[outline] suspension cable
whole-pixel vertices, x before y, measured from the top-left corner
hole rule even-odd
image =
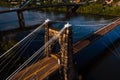
[[[10,60],[7,62],[7,64],[5,64],[4,66],[2,66],[2,69],[0,70],[0,73],[7,65],[9,65],[10,62],[15,58],[16,58],[16,56],[20,57],[20,55],[22,55],[22,53],[24,50],[22,49],[27,48],[25,46],[28,46],[31,40],[32,41],[36,36],[35,34],[34,37],[31,36],[31,39],[28,40],[17,52],[14,53],[17,53],[14,56],[12,56],[12,58],[10,58]],[[14,61],[17,61],[19,58],[17,58],[17,60]],[[21,54],[20,51],[22,51]],[[20,54],[19,54],[20,53]]]
[[[12,50],[10,54],[9,52],[10,56],[8,56],[8,57],[4,59],[5,60],[0,63],[0,65],[5,64],[3,63],[7,61],[6,60],[8,60],[10,58],[9,62],[5,65],[7,65],[14,57],[18,55],[21,50],[24,49],[24,48],[29,42],[31,40],[35,37],[36,37],[38,33],[31,35],[27,41],[26,39],[26,42],[22,43],[24,44],[20,44],[21,46],[18,45],[18,48],[13,50],[13,52]],[[34,36],[34,37],[33,38],[33,36]],[[11,56],[11,54],[12,54],[12,55]],[[12,57],[12,58],[11,59],[11,57]],[[24,40],[24,41],[25,41],[25,40]]]
[[[16,59],[12,66],[10,66],[9,71],[8,69],[8,73],[11,69],[21,57],[22,56],[22,52],[23,54],[28,47],[33,41],[37,36],[35,36],[27,45],[24,49],[20,54],[18,58],[17,57],[17,61]],[[38,35],[38,34],[37,33],[37,35]]]
[[[10,57],[13,57],[18,54],[15,53],[23,46],[25,45],[21,44],[20,45],[16,47],[16,49],[9,51],[9,53],[5,55],[5,59],[2,57],[0,61],[2,61],[0,64],[0,66],[6,62],[8,60],[12,58]]]
[[[32,32],[29,34],[24,38],[20,41],[7,51],[3,54],[0,56],[0,58],[1,58],[6,55],[9,51],[14,50],[14,48],[20,44],[21,43],[28,38],[33,34],[40,30],[48,21],[46,20],[44,23],[37,28]]]
[[[37,59],[45,55],[43,50],[40,55],[37,56],[37,58],[33,63],[37,61]],[[23,74],[22,72],[22,76],[20,76],[18,80],[21,80],[23,78],[24,74],[26,74],[29,70],[28,68]]]
[[[40,55],[36,56],[38,57],[36,58],[35,59],[32,63],[33,64],[39,60],[44,56],[47,55],[43,52],[46,50],[42,51]],[[29,69],[27,69],[27,71],[26,69],[24,73],[22,73],[22,76],[17,80],[21,80],[23,78],[24,74],[28,73]],[[56,39],[54,42],[55,43],[57,43]],[[53,48],[53,47],[54,46],[50,47]],[[52,43],[51,42],[51,44],[52,44]]]
[[[64,27],[64,28],[60,30],[59,34],[58,34],[50,39],[50,40],[37,51],[27,60],[16,70],[5,80],[9,80],[21,70],[31,61],[42,51],[44,50],[44,48],[48,47],[50,44],[51,42],[52,44],[53,40],[56,40],[64,30],[66,27]]]

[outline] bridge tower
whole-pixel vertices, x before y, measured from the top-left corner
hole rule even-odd
[[[61,78],[61,80],[76,80],[75,77],[76,79],[75,71],[76,73],[74,66],[73,56],[72,43],[72,33],[71,26],[70,24],[66,24],[65,26],[66,28],[63,33],[59,36],[58,40],[57,40],[59,44],[61,49],[60,50],[57,55],[59,55],[59,59],[60,63],[62,66],[62,67],[59,72],[60,72]],[[52,28],[52,22],[50,22],[46,24],[45,31],[45,43],[48,42],[51,37],[52,36],[56,36],[54,35],[58,34],[59,30],[55,29]],[[51,47],[52,43],[50,46],[45,49],[45,52],[47,55],[48,56],[52,55],[50,54],[53,53]]]

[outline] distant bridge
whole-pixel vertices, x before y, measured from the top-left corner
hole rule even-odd
[[[36,10],[44,8],[48,8],[53,7],[57,8],[62,7],[66,7],[66,13],[67,11],[66,17],[68,17],[72,15],[72,14],[76,12],[76,11],[79,7],[87,4],[89,2],[80,2],[78,3],[64,3],[50,4],[45,4],[37,6],[31,7],[26,7],[26,6],[15,9],[8,10],[4,10],[0,11],[0,14],[12,12],[16,12],[17,14],[18,19],[19,23],[19,27],[22,28],[26,27],[25,26],[25,22],[23,12],[27,10],[27,11],[30,10]],[[90,1],[89,3],[94,3]],[[28,0],[26,1],[30,1],[32,0]]]

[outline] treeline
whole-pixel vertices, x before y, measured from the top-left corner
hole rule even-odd
[[[10,7],[11,5],[11,3],[6,1],[0,1],[0,6],[3,7]]]
[[[99,2],[96,3],[88,4],[80,7],[77,11],[77,12],[82,13],[96,14],[102,15],[115,16],[120,16],[120,6],[116,4],[118,3],[116,2],[117,3],[108,4],[110,5],[105,5],[101,3],[97,3]],[[116,1],[117,1],[118,0],[116,0]]]
[[[0,55],[4,52],[5,52],[9,49],[16,44],[16,42],[11,40],[9,41],[4,42],[6,41],[2,42],[4,41],[0,41]]]

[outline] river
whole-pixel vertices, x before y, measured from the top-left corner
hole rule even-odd
[[[119,41],[120,32],[120,28],[118,25],[118,27],[107,34],[101,39],[97,41],[93,44],[89,46],[80,52],[81,55],[76,55],[76,59],[78,62],[78,70],[80,70],[80,75],[82,75],[83,80],[120,80],[119,73],[120,75],[120,53],[119,55],[120,49]],[[34,25],[39,24],[48,19],[55,21],[60,21],[62,24],[68,22],[72,25],[73,36],[73,43],[77,42],[78,41],[86,36],[100,28],[109,23],[113,21],[116,18],[110,17],[100,16],[96,15],[76,14],[74,16],[67,18],[64,16],[66,15],[65,13],[57,12],[37,11],[24,11],[25,24],[26,26],[30,26]],[[18,42],[19,41],[32,31],[33,29],[29,30],[25,30],[17,32],[6,34],[4,35],[1,33],[0,39],[1,48],[0,51],[2,55],[9,47],[5,47],[8,45],[12,45]],[[11,12],[11,13],[0,14],[0,31],[2,32],[3,31],[15,29],[19,28],[18,20],[17,19],[17,15],[15,12]],[[35,50],[39,49],[40,45],[42,45],[44,44],[43,37],[44,37],[43,33],[40,33],[40,34],[34,41],[30,46],[32,46],[32,49],[26,50],[26,54],[23,54],[27,57],[28,57],[35,52]],[[0,10],[9,9],[7,8],[6,8],[0,7]],[[99,55],[102,57],[97,57],[97,59],[93,59],[98,55]],[[110,45],[110,48],[106,47],[106,46]],[[99,54],[104,54],[102,56]],[[88,61],[93,60],[90,62]],[[113,43],[114,41],[114,45]],[[0,76],[2,76],[1,74]],[[1,78],[0,80],[2,80]]]

